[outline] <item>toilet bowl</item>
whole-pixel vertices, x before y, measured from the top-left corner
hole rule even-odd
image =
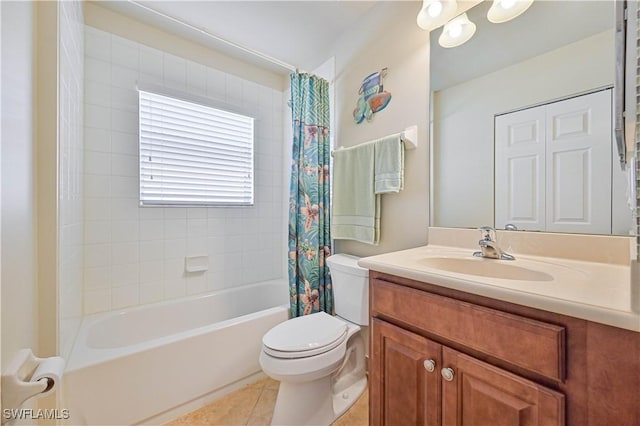
[[[365,344],[361,331],[368,323],[368,270],[357,267],[357,257],[346,255],[334,255],[327,259],[332,278],[336,313],[345,317],[334,316],[321,312],[288,320],[276,326],[264,335],[259,362],[263,370],[267,375],[281,382],[272,420],[272,425],[328,425],[345,412],[360,396],[366,388]],[[339,297],[345,298],[342,304]]]

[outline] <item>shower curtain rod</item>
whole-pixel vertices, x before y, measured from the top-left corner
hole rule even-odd
[[[128,0],[128,2],[134,5],[166,19],[200,33],[208,37],[255,56],[293,72],[305,72],[288,63],[263,53],[223,38],[198,27],[163,13],[145,5],[141,4],[134,0]]]

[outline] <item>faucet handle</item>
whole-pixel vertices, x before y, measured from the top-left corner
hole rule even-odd
[[[481,232],[481,240],[488,241],[495,241],[495,230],[493,227],[489,226],[484,226],[477,229]]]

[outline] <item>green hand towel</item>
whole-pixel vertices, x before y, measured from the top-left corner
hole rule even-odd
[[[379,241],[380,229],[380,221],[379,217],[380,205],[379,197],[374,192],[374,144],[365,144],[354,147],[334,151],[333,180],[333,198],[332,239],[347,239],[377,245]]]
[[[374,172],[375,186],[375,194],[380,194],[392,192],[398,192],[402,190],[404,185],[404,147],[399,134],[380,139],[374,142],[375,148]]]

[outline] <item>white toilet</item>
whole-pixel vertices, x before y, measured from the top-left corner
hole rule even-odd
[[[326,260],[331,273],[336,317],[321,312],[288,320],[276,326],[264,335],[260,363],[263,370],[267,375],[281,382],[271,425],[328,425],[345,412],[360,396],[366,388],[365,344],[360,327],[368,327],[368,270],[357,266],[357,257],[337,253]]]

